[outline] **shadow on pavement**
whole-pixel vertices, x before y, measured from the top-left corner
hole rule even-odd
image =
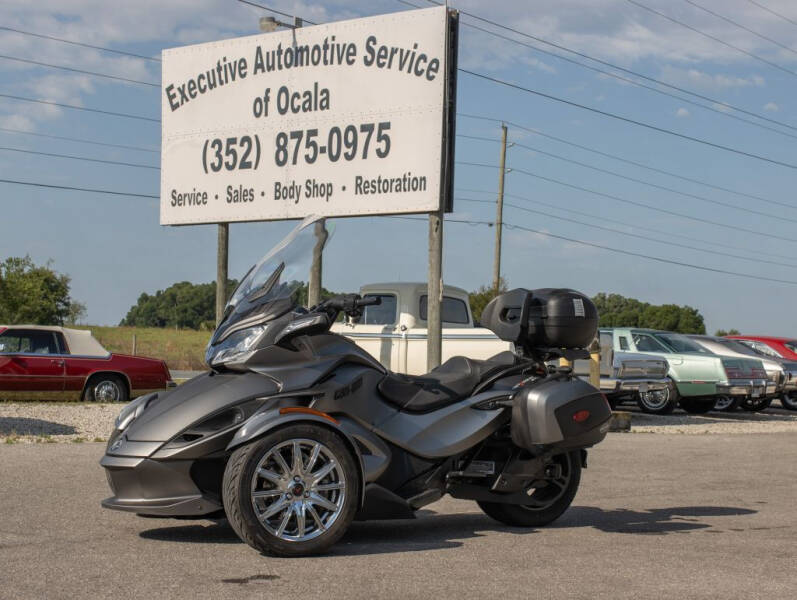
[[[662,535],[673,533],[680,533],[703,529],[707,529],[713,526],[699,519],[706,517],[751,515],[758,512],[752,509],[729,507],[694,506],[690,507],[663,508],[638,511],[623,509],[605,510],[595,507],[573,507],[549,527],[554,528],[592,527],[608,533],[645,534]]]
[[[332,556],[354,556],[358,555],[421,551],[461,547],[464,540],[499,532],[521,535],[531,535],[540,530],[509,527],[501,524],[480,513],[442,514],[427,510],[421,512],[418,519],[389,521],[354,522],[344,536],[328,553]],[[545,529],[564,529],[582,527],[592,527],[605,532],[647,535],[661,535],[709,529],[713,526],[700,519],[707,517],[751,515],[758,511],[744,508],[700,506],[665,508],[637,511],[624,509],[606,510],[595,507],[577,507],[570,509],[557,521]],[[204,543],[242,543],[224,519],[214,524],[196,524],[149,529],[140,533],[141,538],[171,542]]]
[[[66,435],[78,433],[73,426],[34,418],[12,417],[0,417],[0,435]]]

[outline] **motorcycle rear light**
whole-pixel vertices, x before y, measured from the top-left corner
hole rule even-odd
[[[581,410],[574,413],[572,417],[573,421],[577,423],[582,423],[589,419],[590,415],[590,411],[586,410]]]

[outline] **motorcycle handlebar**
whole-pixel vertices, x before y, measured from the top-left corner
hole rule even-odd
[[[362,307],[381,304],[381,297],[374,296],[363,298],[356,294],[349,294],[331,298],[321,303],[318,307],[325,310],[343,311],[348,314],[354,314],[359,313],[358,309]]]

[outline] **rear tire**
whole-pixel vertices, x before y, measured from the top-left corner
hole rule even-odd
[[[780,399],[780,401],[782,408],[792,411],[797,411],[797,393],[792,392],[788,394],[784,392]]]
[[[642,411],[649,414],[667,415],[673,412],[677,404],[677,393],[668,387],[662,390],[644,392],[640,392],[637,397],[637,404]]]
[[[715,403],[713,409],[717,411],[732,412],[736,410],[740,405],[742,401],[742,398],[725,395],[715,397]]]
[[[518,527],[538,527],[546,525],[552,522],[562,515],[569,507],[575,496],[580,482],[581,466],[581,459],[579,450],[553,457],[560,460],[563,467],[563,479],[565,474],[564,470],[567,469],[567,477],[563,487],[551,501],[545,507],[535,507],[497,502],[477,501],[479,506],[486,514],[494,519],[507,525]],[[532,498],[549,488],[555,488],[554,483],[538,489],[532,494]],[[540,498],[544,501],[544,493]]]
[[[743,410],[750,412],[758,412],[768,409],[774,398],[752,398],[746,397],[741,401],[740,406]]]
[[[129,391],[126,383],[120,376],[111,374],[105,375],[101,374],[92,377],[86,387],[84,394],[85,401],[106,403],[125,402],[129,402]]]
[[[705,414],[709,412],[714,408],[715,400],[711,398],[707,400],[703,398],[681,398],[679,404],[684,411],[690,414]]]
[[[224,508],[229,522],[236,534],[250,546],[265,554],[288,557],[312,555],[324,552],[343,535],[353,520],[359,504],[360,489],[359,472],[355,459],[345,443],[337,434],[324,427],[308,423],[297,423],[277,430],[234,451],[225,468],[222,491]],[[295,458],[298,447],[301,465]],[[318,477],[328,467],[330,472]]]

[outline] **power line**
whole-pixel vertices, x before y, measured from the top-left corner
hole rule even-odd
[[[603,226],[574,219],[555,215],[510,203],[505,203],[505,205],[515,209],[530,213],[542,215],[547,217],[572,223],[646,241],[650,241],[674,247],[697,251],[722,256],[728,258],[732,258],[744,260],[756,263],[763,263],[797,269],[797,265],[766,260],[764,259],[747,257],[740,255],[717,251],[655,238],[648,236],[627,232],[617,229]],[[456,200],[464,200],[460,198]]]
[[[460,13],[482,22],[544,44],[557,49],[592,61],[614,69],[680,92],[747,115],[797,131],[797,126],[792,125],[740,107],[701,94],[666,82],[593,56],[545,39],[466,11],[460,9]],[[418,6],[404,0],[397,0],[398,2],[411,6]],[[498,37],[503,37],[494,32],[483,30]],[[428,2],[439,5],[440,3],[433,0],[427,0]],[[578,62],[574,64],[583,64]]]
[[[9,60],[49,68],[63,70],[98,77],[125,82],[160,88],[159,84],[102,73],[75,68],[16,57],[0,54],[0,59]]]
[[[34,182],[4,179],[0,179],[0,183],[55,189],[86,192],[93,193],[106,194],[119,196],[136,197],[154,199],[160,199],[160,195],[155,195],[136,193],[123,192],[112,190],[102,189],[86,188]]]
[[[791,285],[797,285],[797,281],[793,281],[767,277],[692,264],[620,249],[604,245],[568,237],[515,224],[503,223],[507,229],[515,229],[598,249],[652,261],[721,274],[764,281],[780,283]],[[470,225],[486,225],[492,227],[494,223],[487,221],[445,219],[446,222],[455,223],[462,223]],[[392,218],[425,222],[425,219],[409,217],[397,217]]]
[[[765,6],[759,3],[754,0],[747,0],[752,4],[762,9],[783,20],[793,24],[797,26],[797,21],[794,20]]]
[[[485,116],[458,112],[456,116],[497,123],[506,123],[515,128],[574,147],[602,156],[651,171],[720,191],[789,208],[795,208],[794,205],[739,191],[685,176],[621,157],[617,155],[605,152],[564,139],[508,120]]]
[[[739,206],[695,194],[693,194],[621,174],[614,171],[608,170],[542,150],[514,141],[514,145],[523,149],[556,159],[565,162],[576,165],[628,181],[660,190],[680,195],[686,197],[756,215],[763,216],[779,221],[785,221],[797,223],[796,219]]]
[[[0,127],[0,131],[5,132],[32,136],[87,144],[108,147],[153,153],[159,153],[159,150],[127,145],[110,143],[93,140],[63,136],[59,136],[9,128]]]
[[[577,165],[598,172],[610,175],[621,179],[690,198],[721,206],[770,218],[779,221],[787,221],[797,223],[797,219],[788,218],[782,215],[777,215],[743,207],[691,193],[642,180],[573,159],[556,154],[515,141],[512,145],[532,152],[568,163]],[[458,134],[457,137],[493,142],[498,141],[491,138]]]
[[[748,261],[756,263],[763,263],[797,269],[797,265],[744,256],[682,244],[624,231],[591,223],[585,222],[570,218],[553,215],[544,211],[537,210],[506,202],[505,201],[504,205],[518,210],[584,226],[608,232],[622,235],[646,241],[650,241],[663,244],[668,246],[693,250],[720,256],[727,258],[734,258]],[[456,202],[468,202],[490,204],[496,204],[492,201],[457,197]],[[576,211],[570,211],[576,214],[581,214]]]
[[[506,224],[504,225],[510,229],[517,229],[545,236],[599,249],[658,262],[706,271],[734,276],[793,285],[797,285],[797,282],[745,273],[736,272],[672,260],[615,248],[603,245],[567,237],[518,225]]]
[[[463,25],[531,49],[537,52],[577,65],[595,72],[644,89],[654,92],[723,116],[769,131],[797,140],[797,135],[792,134],[770,126],[730,113],[726,110],[722,110],[657,88],[617,74],[607,70],[598,68],[587,64],[512,38],[463,21]],[[412,6],[417,6],[403,0],[396,1]],[[713,101],[716,105],[728,106],[721,102]],[[797,129],[786,124],[781,126]]]
[[[262,4],[257,3],[247,0],[238,0],[239,2],[271,12],[290,18],[295,18],[297,15],[292,15],[275,9]],[[306,19],[302,18],[302,22],[316,25],[318,24]]]
[[[778,46],[796,55],[797,51],[786,45],[774,39],[757,32],[750,28],[733,20],[700,5],[692,0],[683,0],[687,3],[703,11],[752,34],[759,38]]]
[[[667,20],[699,34],[707,38],[733,49],[765,64],[794,76],[797,76],[797,72],[769,60],[730,43],[676,19],[634,0],[625,0],[628,2],[642,9],[657,15]]]
[[[752,234],[772,239],[777,239],[792,243],[797,243],[797,238],[791,238],[770,233],[766,233],[737,226],[730,225],[658,207],[588,188],[565,182],[519,168],[511,167],[512,171],[570,188],[627,204],[694,221]],[[497,169],[496,165],[462,161],[457,161],[457,164]]]
[[[1,93],[0,98],[6,98],[15,100],[55,106],[77,110],[102,114],[121,117],[148,121],[153,122],[160,123],[160,119],[126,113],[122,113],[73,105],[51,101],[36,99]]]
[[[585,105],[513,83],[483,74],[474,72],[460,67],[459,71],[484,80],[521,91],[567,105],[617,120],[697,143],[773,164],[797,170],[797,165],[785,162],[748,152],[699,138],[680,133],[664,128]]]
[[[0,151],[6,151],[51,157],[75,160],[123,166],[156,170],[160,170],[160,167],[145,164],[133,163],[110,160],[71,155],[52,153],[0,146]]]
[[[741,248],[737,245],[725,244],[688,236],[671,231],[663,231],[643,226],[637,223],[631,223],[620,220],[606,218],[604,215],[570,209],[515,194],[505,193],[506,197],[513,198],[568,214],[574,214],[634,229],[658,234],[716,247],[734,250],[746,250],[758,256],[766,256],[784,259],[793,259],[794,255],[785,255]],[[494,191],[483,190],[468,188],[456,188],[461,192],[481,193],[493,195]],[[771,262],[775,264],[785,266],[797,266],[791,263]],[[486,200],[481,202],[495,204],[495,202]]]
[[[0,26],[0,30],[3,30],[20,34],[59,42],[103,51],[145,60],[156,62],[161,62],[161,58],[152,57],[115,49],[75,41],[44,34],[35,33],[5,26]]]

